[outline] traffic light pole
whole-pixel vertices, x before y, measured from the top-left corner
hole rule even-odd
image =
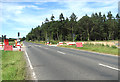
[[[2,36],[2,48],[3,46],[3,34]]]

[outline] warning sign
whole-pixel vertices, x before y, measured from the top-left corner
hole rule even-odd
[[[7,39],[5,39],[4,42],[5,45],[9,45],[9,40]]]

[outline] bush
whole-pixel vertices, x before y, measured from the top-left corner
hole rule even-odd
[[[110,47],[108,44],[105,46]]]
[[[51,40],[50,43],[55,44],[59,43],[59,41],[55,41]]]
[[[114,46],[110,46],[113,48],[117,48],[117,47],[113,45]]]
[[[104,44],[100,44],[103,46],[104,46]]]

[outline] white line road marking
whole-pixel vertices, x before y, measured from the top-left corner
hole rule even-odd
[[[49,49],[44,47],[43,47],[45,49]]]
[[[29,63],[30,67],[33,72],[32,74],[34,79],[36,79],[36,77],[35,73],[33,69],[33,67],[28,56],[27,52],[25,51],[26,56]]]
[[[119,71],[120,71],[120,69],[113,67],[103,64],[99,63],[100,66],[106,67],[112,69]]]
[[[59,51],[56,52],[63,54],[67,54],[66,53]]]
[[[33,77],[36,78],[35,72],[33,72]]]
[[[32,65],[28,56],[27,52],[25,51],[26,56],[29,63],[31,69],[33,69]]]

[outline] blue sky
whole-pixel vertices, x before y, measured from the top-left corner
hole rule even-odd
[[[92,1],[88,0],[81,1],[77,0],[69,0],[65,1],[65,0],[60,1],[56,0],[49,0],[43,1],[39,0],[35,2],[32,0],[28,2],[27,0],[26,1],[24,0],[19,1],[11,0],[2,0],[2,2],[0,4],[0,11],[2,15],[1,14],[0,25],[1,25],[0,32],[0,36],[3,35],[7,35],[8,38],[17,38],[17,33],[20,32],[20,37],[26,36],[27,33],[31,31],[31,29],[36,27],[37,26],[43,24],[41,23],[45,21],[45,18],[51,19],[50,18],[52,14],[55,16],[55,20],[58,20],[60,13],[63,13],[64,17],[70,17],[70,16],[73,12],[77,15],[78,19],[79,19],[86,14],[88,14],[89,17],[92,13],[98,12],[102,12],[102,14],[107,14],[110,10],[114,16],[118,13],[118,1],[116,0],[103,0],[99,1],[91,0]]]

